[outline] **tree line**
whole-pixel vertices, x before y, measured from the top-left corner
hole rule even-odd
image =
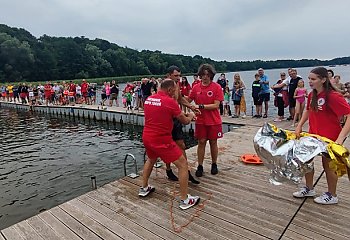
[[[181,68],[183,73],[195,73],[201,63],[210,63],[220,72],[228,72],[250,70],[257,69],[261,67],[266,69],[296,67],[306,67],[322,65],[329,65],[350,64],[350,57],[343,57],[324,61],[313,59],[264,61],[260,60],[250,61],[237,61],[233,62],[223,61],[217,61],[197,55],[193,56],[187,56],[176,54],[166,54],[159,51],[155,51],[145,50],[139,51],[126,47],[122,47],[102,39],[97,39],[91,40],[83,36],[79,37],[53,37],[45,35],[38,38],[34,37],[31,33],[21,28],[10,27],[0,23],[0,82],[38,81],[112,77],[132,76],[161,75],[165,73],[168,66],[172,65],[176,65]]]

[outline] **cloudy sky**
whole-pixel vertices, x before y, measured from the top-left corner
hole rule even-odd
[[[117,44],[139,50],[159,50],[165,53],[170,53],[194,56],[199,55],[217,60],[225,60],[229,61],[262,59],[263,60],[315,58],[322,59],[330,59],[342,56],[350,56],[350,27],[350,1],[346,0],[208,0],[31,0],[27,1],[19,0],[0,0],[0,22],[13,27],[24,28],[37,37],[46,34],[50,36],[84,36],[91,39],[101,38]]]

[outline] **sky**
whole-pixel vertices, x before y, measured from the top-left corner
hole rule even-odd
[[[27,1],[19,0],[0,0],[0,23],[19,28],[24,28],[36,37],[45,35],[60,37],[77,37],[84,36],[90,39],[100,38],[116,44],[138,50],[158,50],[164,53],[178,54],[191,56],[198,55],[220,61],[222,60],[231,61],[293,59],[332,59],[337,57],[350,56],[350,29],[348,25],[350,21],[350,1],[346,0],[198,0],[34,0]]]

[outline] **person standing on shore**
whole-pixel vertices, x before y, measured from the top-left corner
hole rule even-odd
[[[253,118],[261,118],[262,116],[262,99],[259,97],[261,97],[262,85],[260,81],[260,78],[258,73],[255,74],[255,79],[252,84],[252,94],[254,105],[255,105],[256,113],[257,114],[253,115]]]
[[[218,78],[217,82],[221,87],[224,94],[225,90],[225,89],[227,85],[227,80],[225,74],[226,73],[221,73],[219,78]],[[222,101],[219,106],[220,111],[220,115],[223,115],[224,113],[224,106]]]
[[[148,181],[154,165],[156,162],[158,157],[168,164],[173,163],[178,168],[180,188],[180,203],[179,207],[184,210],[189,208],[199,203],[200,199],[198,196],[191,196],[188,192],[188,167],[187,160],[183,154],[182,150],[175,142],[172,138],[173,119],[176,118],[181,124],[189,124],[195,117],[194,113],[188,113],[187,116],[182,112],[177,101],[174,99],[178,88],[177,84],[171,79],[167,79],[162,82],[158,93],[148,97],[144,103],[144,108],[145,124],[142,137],[148,158],[144,166],[143,173],[143,182],[138,195],[141,197],[145,197],[155,190],[154,186],[149,185]]]
[[[198,74],[202,80],[201,83],[194,86],[189,97],[190,101],[194,101],[201,113],[197,115],[195,130],[195,136],[198,140],[197,154],[198,156],[198,165],[196,173],[196,177],[202,177],[204,172],[203,165],[204,160],[206,143],[209,141],[212,160],[211,169],[211,174],[216,175],[218,171],[217,163],[218,151],[217,139],[223,137],[222,126],[222,122],[219,111],[219,105],[224,99],[223,92],[220,85],[214,82],[213,81],[216,72],[213,66],[209,64],[202,64],[198,70]]]
[[[307,102],[307,106],[299,123],[295,130],[295,133],[298,137],[302,131],[302,127],[307,120],[309,121],[309,133],[319,135],[327,138],[339,144],[343,144],[343,143],[350,132],[350,107],[347,103],[342,95],[336,92],[331,83],[326,69],[322,67],[319,67],[312,70],[309,75],[309,83],[312,91],[309,95]],[[338,198],[336,192],[338,177],[334,170],[329,167],[330,159],[322,155],[322,161],[327,181],[328,191],[313,200],[319,204],[334,204],[338,203]],[[299,191],[292,193],[295,198],[313,197],[316,195],[313,185],[314,170],[305,174],[306,186],[302,187]],[[340,119],[342,116],[346,116],[346,121],[344,127],[342,128],[340,123]]]
[[[260,82],[262,87],[262,91],[261,92],[260,97],[262,101],[263,103],[264,101],[265,111],[263,117],[263,118],[267,118],[268,114],[268,103],[270,100],[270,92],[269,81],[268,76],[264,74],[264,69],[259,67],[258,72],[260,78]]]

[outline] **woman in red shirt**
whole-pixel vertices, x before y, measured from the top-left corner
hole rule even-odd
[[[187,79],[186,77],[182,77],[182,80],[180,84],[180,91],[182,96],[184,97],[188,97],[190,94],[192,88],[190,84],[189,84]],[[186,113],[187,112],[187,108],[186,107],[181,105],[182,110]]]
[[[214,67],[209,64],[203,64],[199,67],[198,74],[202,80],[202,81],[194,86],[190,94],[189,99],[191,101],[193,100],[197,106],[196,106],[201,112],[201,114],[197,115],[195,130],[195,136],[198,140],[197,154],[198,156],[198,165],[196,173],[197,178],[203,176],[203,164],[205,153],[205,148],[207,141],[209,141],[212,160],[211,173],[214,175],[218,173],[217,163],[218,151],[217,139],[223,137],[222,127],[222,123],[219,110],[219,103],[224,100],[223,93],[221,86],[213,81],[213,79],[216,73]]]
[[[307,106],[295,131],[296,135],[299,136],[302,131],[302,125],[309,119],[309,133],[315,134],[329,138],[339,144],[343,143],[350,131],[350,107],[347,103],[342,95],[336,92],[332,86],[326,69],[322,67],[319,67],[312,70],[309,75],[309,84],[312,89],[307,101]],[[323,156],[322,159],[323,166],[326,176],[328,187],[328,191],[313,200],[320,204],[334,204],[338,203],[338,198],[336,194],[336,189],[338,177],[334,171],[329,166],[329,159]],[[302,187],[298,192],[293,193],[293,196],[298,198],[315,196],[316,192],[313,188],[313,180],[314,172],[310,172],[305,175],[306,182],[306,186]],[[346,116],[347,119],[343,128],[341,127],[340,120],[341,116]]]

